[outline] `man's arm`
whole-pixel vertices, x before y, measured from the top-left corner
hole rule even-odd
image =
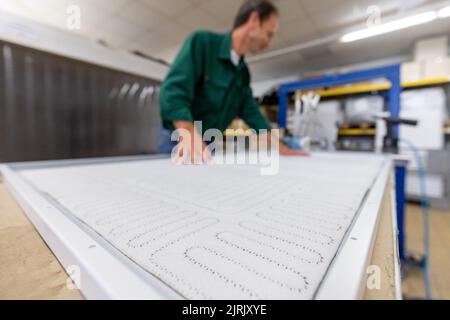
[[[195,33],[188,37],[168,73],[162,85],[160,95],[160,110],[163,123],[166,128],[173,129],[173,121],[188,121],[192,123],[194,120],[192,114],[192,105],[195,93],[195,86],[201,77],[202,61],[201,38]]]
[[[272,141],[272,137],[269,131],[273,129],[265,117],[261,112],[260,107],[253,97],[253,93],[250,87],[247,88],[246,93],[245,101],[240,117],[246,122],[248,126],[257,131],[262,130],[268,130],[269,134],[267,135],[268,141],[268,145],[271,145]],[[288,156],[308,156],[309,154],[295,150],[291,149],[281,141],[280,141],[278,136],[277,138],[279,145],[279,151],[281,155]]]
[[[254,98],[253,93],[250,87],[247,87],[245,93],[244,102],[239,117],[251,128],[257,131],[262,130],[266,130],[270,131],[272,128],[270,124],[266,118],[261,112],[260,107]]]
[[[180,134],[180,138],[177,151],[174,161],[185,163],[198,163],[202,160],[208,162],[212,158],[207,150],[201,150],[206,148],[202,142],[200,145],[195,141],[202,141],[200,135],[195,129],[193,124],[192,105],[194,98],[196,85],[201,78],[202,72],[202,53],[201,40],[198,34],[193,33],[186,41],[171,68],[162,86],[160,96],[160,109],[164,127],[171,129],[174,128],[178,130]]]
[[[192,122],[188,121],[174,121],[173,124],[180,134],[178,147],[177,152],[172,160],[177,163],[184,164],[200,164],[201,162],[208,163],[213,159],[208,149],[206,144],[203,142],[201,134],[198,133]]]

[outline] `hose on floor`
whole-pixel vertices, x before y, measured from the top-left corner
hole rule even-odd
[[[430,278],[430,230],[429,207],[429,201],[426,188],[426,178],[425,167],[423,159],[418,149],[412,142],[405,140],[401,140],[402,143],[406,144],[413,153],[418,166],[420,185],[420,201],[422,210],[423,218],[423,231],[424,235],[423,239],[424,253],[424,279],[425,291],[426,299],[431,300],[432,298],[432,290]]]

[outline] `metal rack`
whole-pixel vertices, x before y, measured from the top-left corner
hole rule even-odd
[[[279,127],[285,129],[287,124],[287,113],[289,102],[288,100],[289,94],[299,90],[307,90],[320,89],[343,85],[347,84],[358,83],[375,79],[384,78],[390,82],[390,86],[384,86],[382,90],[387,90],[388,109],[392,117],[399,117],[400,113],[400,98],[402,87],[400,77],[400,65],[392,65],[384,67],[365,70],[313,79],[303,80],[284,84],[280,86],[279,91],[279,120],[278,118]],[[397,222],[399,230],[399,248],[401,261],[405,259],[404,228],[405,198],[405,192],[404,188],[406,176],[406,164],[404,162],[396,164],[396,183],[397,213]],[[399,126],[394,124],[392,128],[392,133],[395,139],[399,137]]]
[[[279,118],[278,120],[280,128],[286,128],[287,119],[288,101],[289,94],[299,90],[315,90],[320,96],[329,97],[367,93],[376,91],[382,92],[388,103],[388,110],[393,117],[398,117],[400,113],[400,97],[402,90],[440,85],[445,85],[450,83],[450,78],[444,78],[430,79],[421,81],[401,83],[400,76],[400,64],[384,67],[354,72],[288,83],[281,85],[279,89]],[[407,171],[407,163],[403,162],[399,162],[396,166],[396,171],[395,173],[396,181],[397,210],[399,230],[399,245],[401,259],[405,260],[404,227],[404,214],[406,198],[405,183]],[[439,208],[446,208],[445,199],[430,199],[432,203],[437,203]],[[387,82],[374,83],[372,84],[363,82],[379,78],[386,78]],[[351,135],[367,134],[368,130],[351,131],[347,130]],[[392,132],[395,138],[399,137],[398,125],[394,125]],[[440,169],[439,173],[448,171]],[[351,86],[345,86],[349,84],[355,84]],[[370,134],[374,134],[373,129]]]
[[[304,80],[288,83],[281,85],[279,89],[279,115],[278,122],[280,128],[286,128],[288,103],[288,95],[298,90],[307,90],[324,88],[352,83],[356,83],[381,78],[386,78],[391,84],[387,94],[389,109],[392,117],[398,117],[400,113],[400,94],[402,89],[400,79],[400,65],[386,66],[388,67],[377,68],[349,73],[324,77],[320,78]],[[393,132],[394,136],[398,138],[398,125],[394,125]]]

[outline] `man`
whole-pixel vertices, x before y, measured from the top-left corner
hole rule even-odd
[[[176,129],[183,129],[188,131],[191,137],[190,141],[180,141],[177,155],[183,159],[189,159],[194,163],[198,163],[197,154],[206,162],[212,158],[204,143],[194,143],[195,138],[201,141],[201,132],[197,132],[193,121],[202,121],[203,132],[209,129],[217,129],[222,132],[226,130],[233,120],[238,117],[245,121],[249,126],[257,132],[262,129],[271,130],[271,126],[267,120],[261,113],[259,107],[254,99],[250,84],[250,76],[248,68],[244,60],[244,56],[250,53],[254,54],[270,47],[273,38],[278,28],[278,12],[276,8],[269,0],[251,0],[245,2],[241,7],[236,18],[232,32],[221,34],[203,31],[196,32],[188,37],[171,68],[162,86],[160,99],[161,113],[164,129],[160,146],[160,152],[169,154],[175,144],[170,142],[170,132]],[[303,155],[305,154],[290,149],[280,142],[280,155]]]

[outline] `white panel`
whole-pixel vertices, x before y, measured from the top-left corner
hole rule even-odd
[[[443,125],[446,118],[446,97],[443,89],[440,88],[430,89],[407,91],[403,92],[401,96],[401,117],[408,119],[419,120],[418,127],[400,126],[400,138],[411,142],[415,144],[417,148],[427,150],[441,150],[444,146],[444,142]]]
[[[309,299],[314,297],[350,226],[376,180],[378,174],[385,163],[383,157],[316,155],[311,158],[282,158],[278,176],[261,176],[258,166],[173,166],[169,160],[146,161],[27,170],[21,174],[40,190],[48,195],[128,257],[184,297],[200,299]],[[349,289],[344,296],[357,298],[372,237],[368,237],[365,245],[352,244],[359,246],[357,275],[341,269],[341,277],[348,279]],[[369,204],[373,207],[363,230],[356,231],[360,240],[367,234],[373,234],[380,200],[372,199]],[[376,197],[382,198],[384,180],[381,184]]]

